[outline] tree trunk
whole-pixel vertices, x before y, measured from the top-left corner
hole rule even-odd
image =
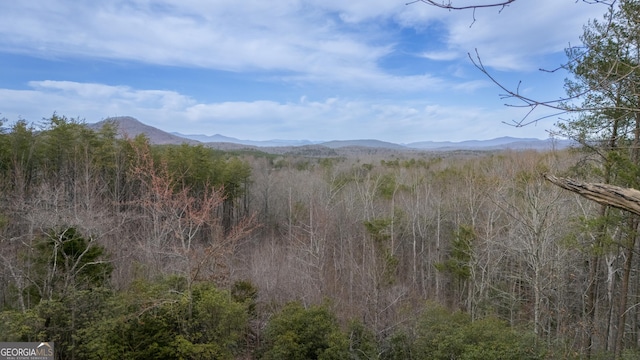
[[[640,215],[640,191],[630,188],[625,188],[608,184],[596,183],[586,183],[571,179],[565,178],[561,178],[551,175],[543,174],[546,180],[567,190],[577,193],[586,198],[597,202],[601,204],[607,205],[631,212],[632,214]]]
[[[626,323],[627,305],[629,286],[629,281],[633,260],[633,255],[635,246],[636,236],[635,231],[629,234],[629,240],[626,245],[626,257],[624,265],[620,297],[619,299],[620,303],[618,310],[619,314],[617,330],[617,334],[614,352],[616,359],[620,358],[623,348]],[[637,219],[633,219],[629,220],[633,223],[629,225],[633,229],[637,229]]]

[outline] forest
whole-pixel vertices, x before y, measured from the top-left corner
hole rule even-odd
[[[146,136],[122,137],[112,122],[95,131],[81,121],[56,114],[35,124],[23,119],[2,119],[0,130],[0,341],[54,341],[57,359],[609,359],[640,358],[640,215],[589,200],[545,180],[546,174],[585,182],[640,189],[640,2],[623,0],[602,20],[584,26],[583,46],[567,49],[567,100],[540,104],[513,92],[527,107],[550,106],[568,115],[556,124],[555,135],[576,141],[574,148],[550,151],[402,152],[360,152],[352,156],[319,156],[313,153],[272,154],[256,150],[219,151],[204,145],[154,145]]]
[[[81,121],[54,115],[36,127],[20,119],[0,134],[1,177],[0,252],[0,341],[54,341],[59,359],[212,359],[487,359],[533,359],[611,356],[619,336],[622,356],[637,357],[640,325],[638,262],[633,256],[637,250],[637,217],[590,201],[543,180],[543,173],[595,178],[601,166],[598,154],[583,148],[548,152],[520,151],[367,155],[337,158],[266,154],[256,151],[221,152],[200,145],[152,146],[144,136],[120,139],[112,123],[95,132]]]

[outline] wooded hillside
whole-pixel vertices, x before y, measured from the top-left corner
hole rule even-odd
[[[568,358],[609,354],[618,335],[627,354],[638,354],[640,320],[637,242],[628,250],[628,214],[596,204],[546,181],[542,173],[584,177],[583,155],[577,152],[498,152],[378,155],[344,158],[269,155],[264,153],[227,153],[195,145],[151,146],[143,137],[119,140],[110,124],[94,132],[80,122],[55,115],[39,128],[19,120],[0,134],[0,310],[0,341],[54,341],[60,359],[127,358],[401,359],[498,358],[509,359]],[[618,299],[624,286],[628,286],[625,305]],[[621,314],[627,313],[622,328],[617,324]],[[621,271],[630,260],[631,272]]]

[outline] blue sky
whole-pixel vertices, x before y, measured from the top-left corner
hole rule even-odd
[[[0,1],[0,116],[11,122],[21,118],[35,123],[55,113],[92,123],[113,116],[131,116],[160,129],[188,134],[217,134],[251,140],[288,139],[328,140],[375,139],[394,142],[482,140],[503,136],[546,138],[556,120],[552,118],[520,129],[503,124],[523,117],[526,110],[504,106],[499,89],[472,65],[467,54],[478,49],[484,63],[500,81],[515,88],[520,80],[523,93],[545,100],[562,97],[564,73],[544,74],[538,68],[555,68],[564,62],[564,48],[577,44],[587,20],[602,17],[606,7],[568,0],[519,0],[499,13],[497,8],[477,10],[475,16],[469,11],[450,12],[420,3],[406,5],[407,0],[163,0],[48,0]]]

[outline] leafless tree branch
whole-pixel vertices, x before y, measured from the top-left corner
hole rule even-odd
[[[461,10],[482,8],[497,7],[501,7],[503,8],[517,0],[509,0],[494,2],[490,2],[482,4],[464,5],[455,5],[453,1],[449,0],[449,1],[423,0],[415,0],[406,4],[408,5],[420,2],[422,3],[440,8],[451,10]]]
[[[432,6],[449,10],[464,10],[484,8],[501,7],[500,12],[507,6],[515,2],[516,0],[488,1],[479,3],[471,4],[457,5],[461,1],[446,0],[439,1],[433,0],[415,0],[406,4],[409,5],[419,3],[423,3]],[[603,4],[611,6],[617,0],[582,0],[582,2],[589,4]]]
[[[581,92],[572,94],[568,96],[555,99],[543,100],[525,96],[520,91],[521,82],[514,88],[506,85],[495,77],[483,63],[477,49],[474,55],[468,53],[471,63],[504,92],[498,96],[503,99],[515,100],[515,103],[504,103],[507,107],[529,108],[522,118],[503,123],[511,126],[522,127],[536,123],[541,120],[569,113],[609,110],[605,107],[591,108],[574,106],[575,100],[582,98],[595,91],[605,89],[613,76],[608,76],[590,88],[585,89]],[[450,10],[474,10],[472,24],[476,22],[475,10],[481,8],[501,7],[500,12],[507,6],[515,2],[517,0],[485,1],[481,1],[427,0],[417,0],[407,3],[407,5],[419,3]],[[590,49],[585,48],[584,52],[578,52],[566,63],[552,70],[539,69],[546,72],[555,72],[561,69],[565,69],[573,63],[579,61],[581,57],[589,53]],[[618,0],[575,0],[588,4],[602,4],[612,8]],[[552,114],[537,116],[532,115],[540,108],[545,108],[555,110]],[[638,112],[638,108],[623,108],[616,106],[616,110],[625,110],[631,112]],[[608,18],[609,26],[612,20]]]
[[[586,198],[604,205],[607,205],[628,211],[636,215],[640,215],[640,191],[632,188],[625,188],[608,184],[594,183],[586,183],[571,179],[558,177],[547,174],[543,174],[544,178],[550,182],[560,187],[578,194]]]
[[[521,81],[514,89],[510,88],[499,80],[495,78],[483,63],[477,49],[476,48],[475,57],[468,53],[468,55],[474,66],[484,74],[490,80],[504,92],[498,96],[502,99],[508,99],[515,100],[520,103],[505,103],[506,107],[529,108],[526,114],[519,120],[503,123],[517,127],[522,127],[530,125],[547,118],[554,117],[567,113],[574,113],[594,111],[613,110],[620,110],[633,113],[640,112],[640,108],[627,106],[607,106],[589,107],[581,106],[577,107],[569,105],[574,101],[581,98],[591,92],[604,89],[613,76],[613,73],[604,78],[590,88],[586,88],[584,91],[568,96],[556,99],[544,100],[536,99],[523,95],[520,91]],[[547,108],[557,111],[553,114],[536,117],[530,116],[539,108]],[[637,65],[624,75],[616,78],[618,81],[626,78],[632,76],[636,68],[640,67],[640,65]]]

